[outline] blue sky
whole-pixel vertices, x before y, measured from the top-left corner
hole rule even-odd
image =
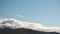
[[[33,22],[40,23],[46,26],[60,26],[60,0],[0,0],[0,17],[12,18],[16,18],[16,19],[29,22]],[[20,16],[21,17],[18,16],[19,14]],[[24,17],[26,18],[23,18]]]

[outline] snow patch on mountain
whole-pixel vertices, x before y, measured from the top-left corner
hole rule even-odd
[[[1,18],[0,21],[0,28],[8,27],[11,28],[15,29],[18,28],[25,28],[32,29],[36,30],[41,31],[54,32],[59,32],[60,34],[60,27],[47,27],[39,23],[35,23],[27,22],[20,21],[12,18]]]

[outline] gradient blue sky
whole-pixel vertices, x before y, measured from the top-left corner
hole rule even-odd
[[[32,22],[40,23],[46,26],[60,26],[60,0],[0,0],[0,17],[4,17],[8,18],[12,17],[10,18],[15,18],[23,21]],[[20,15],[26,17],[24,18],[23,18],[16,15]]]

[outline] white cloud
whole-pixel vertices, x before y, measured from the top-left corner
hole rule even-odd
[[[55,31],[56,32],[60,32],[60,27],[47,27],[41,24],[37,23],[25,22],[21,21],[11,18],[2,18],[4,19],[0,19],[0,28],[9,27],[14,29],[15,28],[27,28],[37,30],[41,31],[39,30],[50,32]]]
[[[16,16],[23,18],[25,18],[25,16],[19,14]]]

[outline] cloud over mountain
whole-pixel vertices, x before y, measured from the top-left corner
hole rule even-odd
[[[45,31],[50,32],[54,31],[55,32],[60,32],[60,27],[47,27],[43,25],[38,23],[34,23],[21,21],[11,18],[1,18],[0,21],[0,28],[8,27],[11,28],[15,29],[18,28],[25,28],[32,29],[40,31]]]

